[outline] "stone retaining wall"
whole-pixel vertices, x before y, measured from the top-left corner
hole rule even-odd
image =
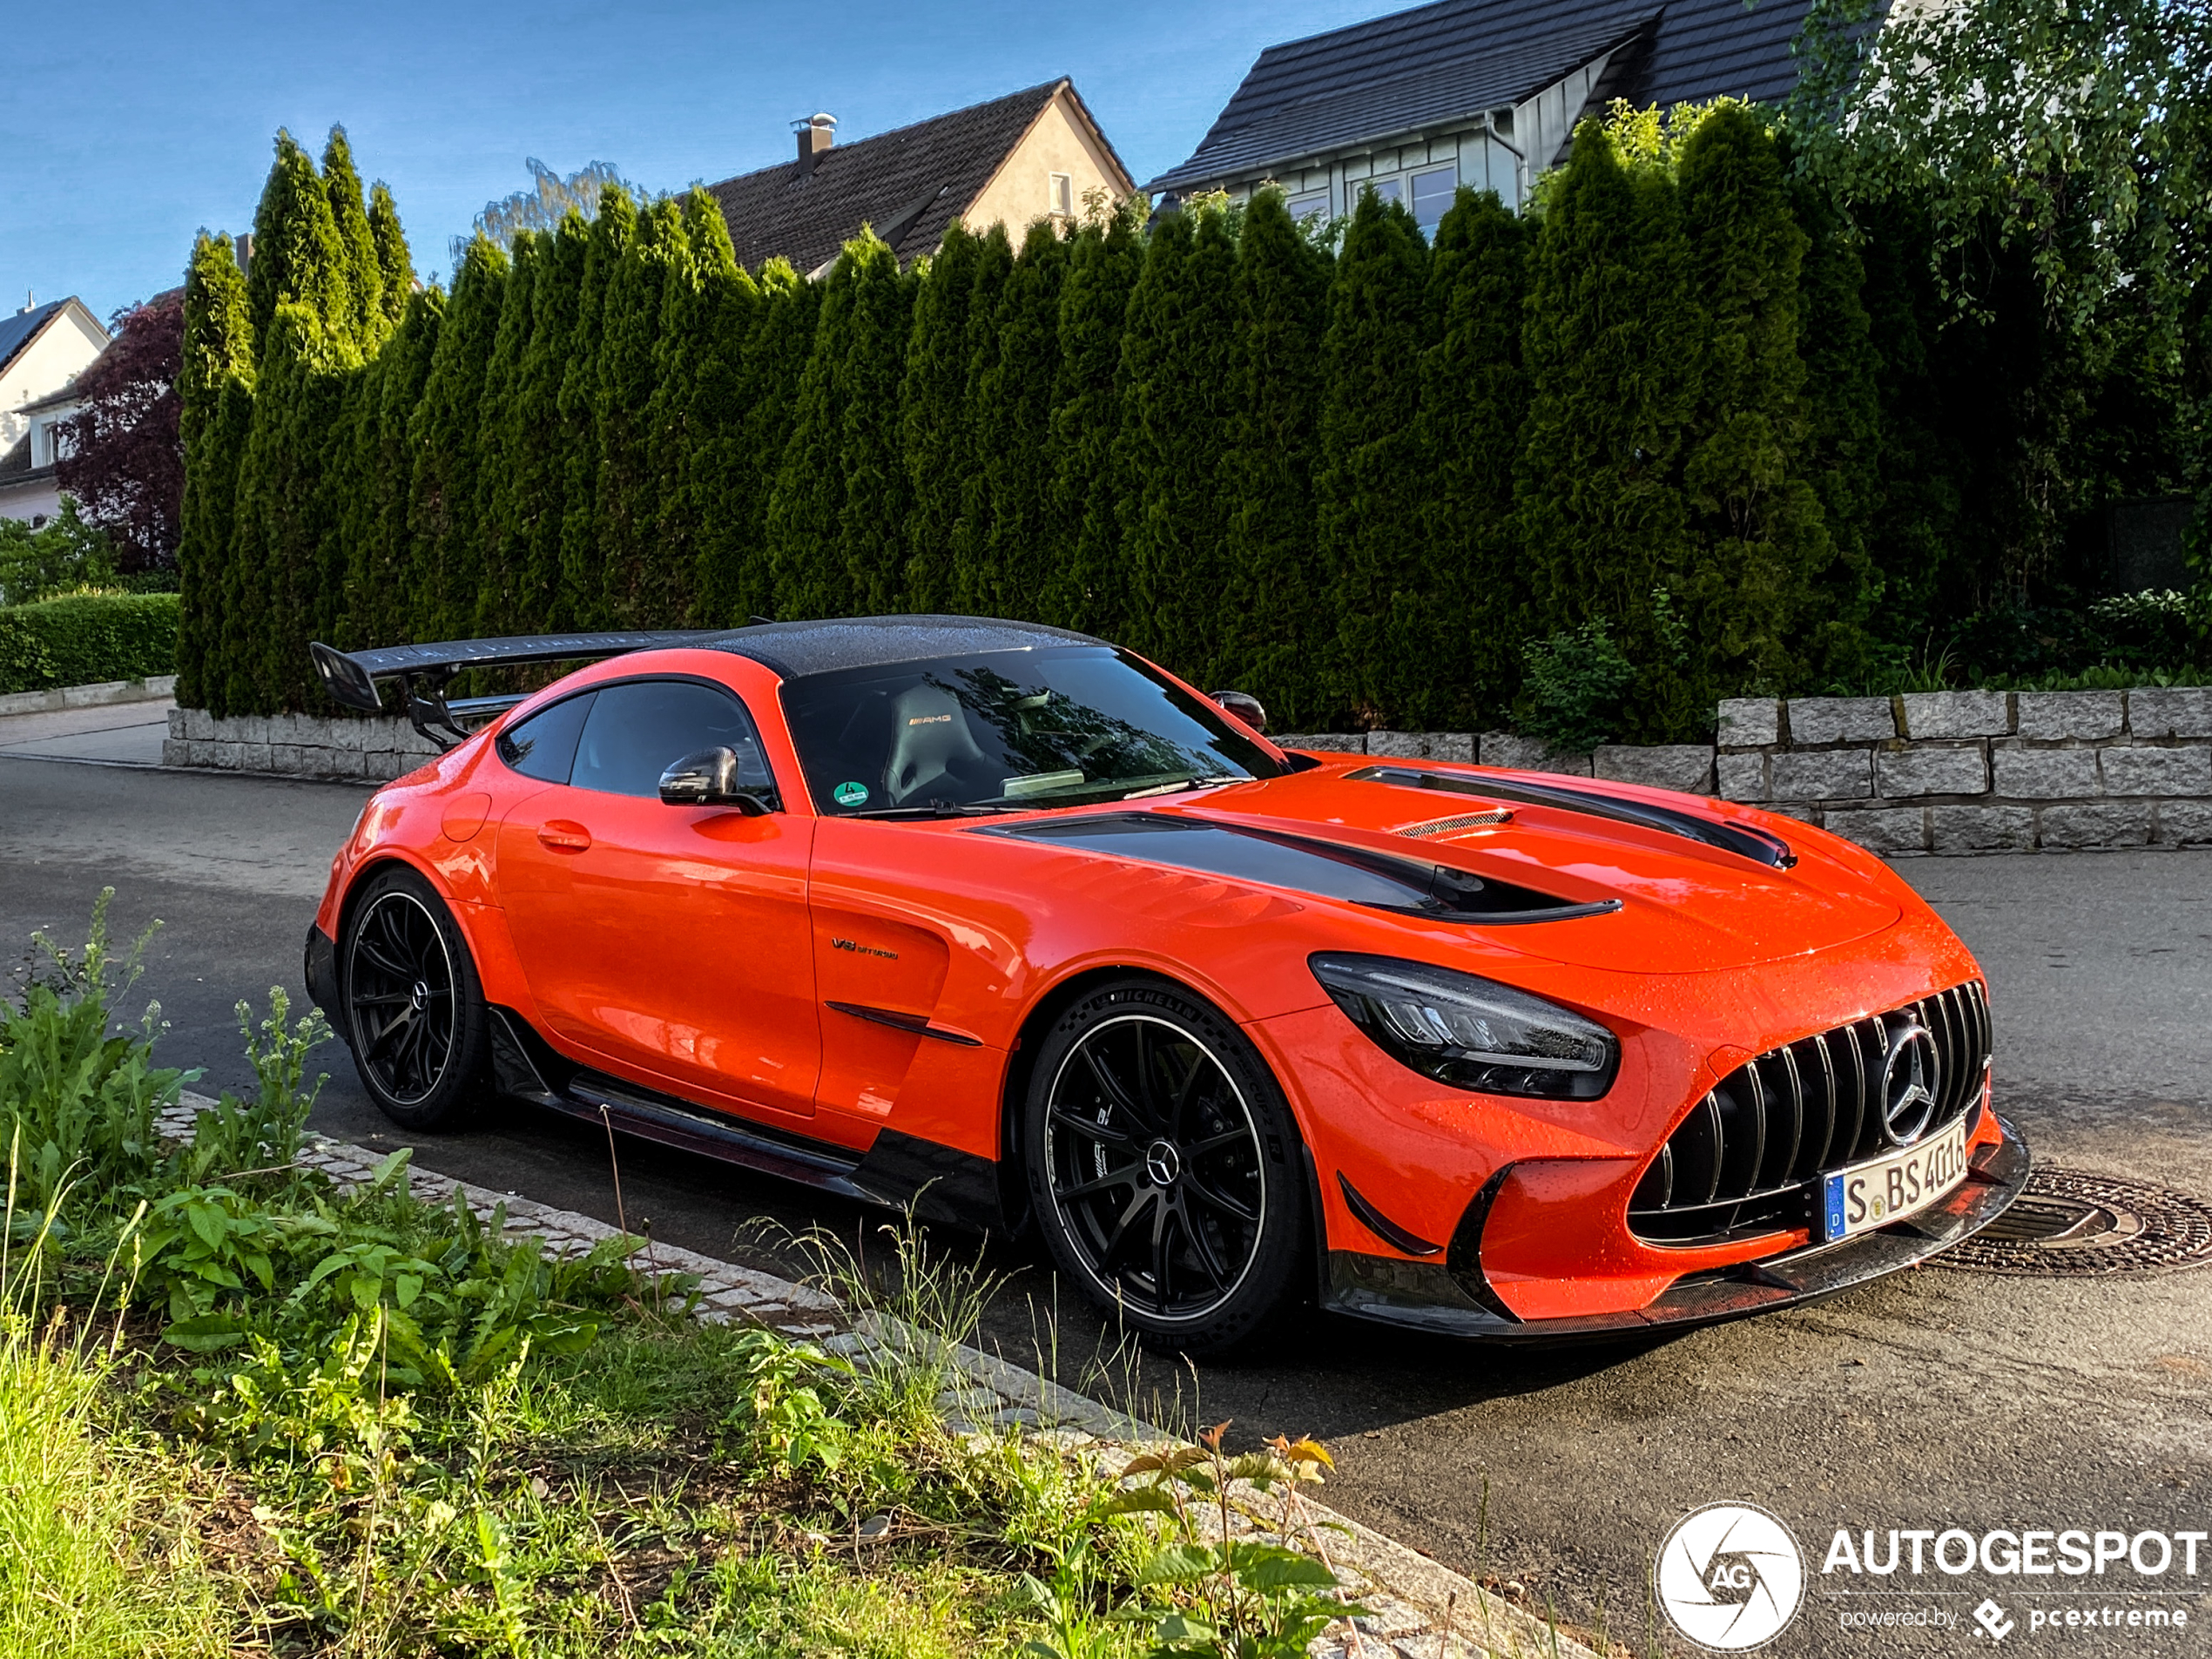
[[[1737,699],[1720,705],[1716,768],[1719,794],[1809,820],[1887,856],[2212,844],[2212,688],[2141,689],[2123,691],[1910,693],[1886,698]]]
[[[1951,691],[1859,698],[1732,699],[1719,705],[1717,745],[1601,746],[1589,756],[1562,754],[1515,733],[1370,733],[1284,736],[1286,746],[1406,759],[1447,759],[1642,783],[1756,805],[1816,824],[1887,856],[2212,845],[2212,688],[2144,688],[2129,691],[2048,692]]]
[[[0,695],[0,717],[163,700],[173,695],[176,676],[153,676],[144,679],[95,683]]]
[[[357,718],[300,715],[212,717],[206,710],[172,709],[163,754],[164,765],[316,778],[388,782],[417,768],[439,752],[403,719],[391,717]]]

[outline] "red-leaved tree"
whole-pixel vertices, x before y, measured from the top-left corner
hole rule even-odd
[[[174,567],[185,478],[177,382],[182,360],[183,293],[176,288],[124,311],[114,320],[115,339],[105,353],[78,377],[76,388],[87,401],[85,409],[67,423],[64,452],[57,467],[57,482],[80,502],[85,517],[113,536],[118,570],[131,571]]]

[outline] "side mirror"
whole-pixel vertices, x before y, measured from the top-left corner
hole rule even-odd
[[[1265,709],[1259,700],[1251,694],[1231,690],[1211,692],[1211,698],[1224,710],[1264,735],[1268,730],[1268,719]]]
[[[664,804],[681,806],[733,806],[746,816],[766,815],[773,807],[760,793],[740,787],[738,756],[725,745],[699,751],[674,762],[662,773],[658,790]]]

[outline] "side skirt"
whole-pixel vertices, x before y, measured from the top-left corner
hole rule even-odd
[[[496,1005],[491,1008],[494,1075],[500,1092],[583,1121],[610,1125],[631,1135],[870,1204],[908,1211],[919,1220],[977,1231],[1003,1231],[996,1164],[988,1159],[886,1128],[864,1155],[840,1145],[772,1129],[578,1065],[561,1055],[516,1012]]]

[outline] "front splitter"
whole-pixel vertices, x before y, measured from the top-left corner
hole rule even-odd
[[[1526,1321],[1512,1318],[1493,1295],[1480,1302],[1441,1264],[1331,1251],[1323,1306],[1353,1317],[1465,1339],[1534,1345],[1622,1338],[1745,1318],[1814,1301],[1924,1262],[1972,1237],[1997,1218],[2021,1193],[2032,1163],[2028,1148],[2015,1127],[2000,1116],[2001,1140],[1974,1153],[1965,1184],[1937,1204],[1898,1222],[1842,1243],[1814,1245],[1678,1280],[1644,1308],[1602,1314]]]

